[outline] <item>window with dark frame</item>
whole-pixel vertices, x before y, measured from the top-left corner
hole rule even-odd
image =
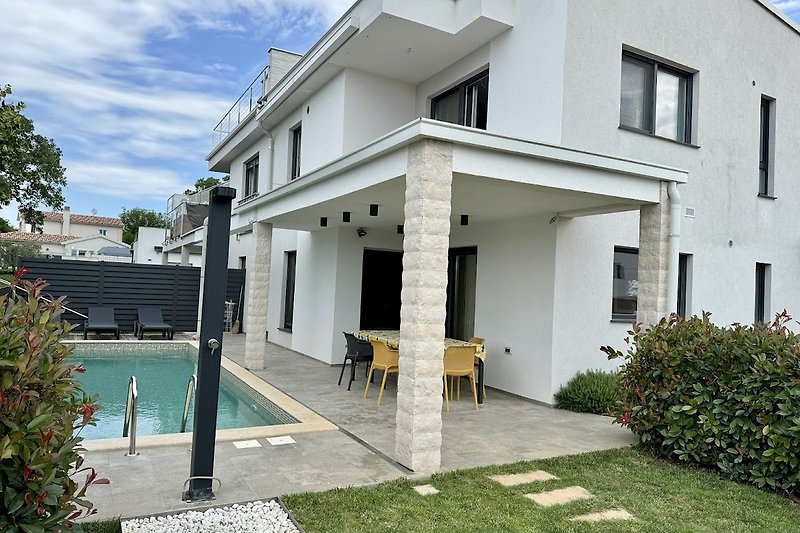
[[[488,108],[489,71],[487,70],[433,98],[431,102],[431,118],[437,120],[485,130],[487,126]]]
[[[283,324],[283,329],[290,331],[292,330],[295,286],[296,260],[297,251],[290,251],[285,253],[286,274],[285,281]]]
[[[257,191],[258,187],[258,178],[259,156],[257,155],[245,163],[244,190],[244,198],[254,195]]]
[[[302,130],[301,124],[291,130],[291,156],[290,179],[293,180],[300,176],[301,154]]]
[[[638,287],[638,248],[614,247],[612,310],[612,320],[635,320],[637,311]]]
[[[691,312],[688,302],[689,294],[689,287],[691,271],[691,264],[692,254],[679,254],[678,273],[678,280],[677,313],[680,317],[687,318],[687,312]]]
[[[756,263],[755,280],[755,322],[766,322],[767,320],[770,277],[770,264],[762,263]]]
[[[622,57],[620,112],[620,126],[641,131],[683,143],[691,143],[692,93],[692,75],[649,58],[623,50]]]
[[[773,120],[774,106],[774,100],[768,97],[762,95],[760,109],[760,151],[759,164],[759,195],[764,196],[772,196],[772,184],[770,178],[771,166],[771,132]]]

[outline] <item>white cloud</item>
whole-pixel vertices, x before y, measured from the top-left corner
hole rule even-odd
[[[139,199],[161,199],[165,202],[171,194],[183,192],[195,180],[187,180],[182,178],[175,172],[159,168],[148,168],[144,167],[132,168],[122,165],[117,165],[110,162],[75,162],[67,161],[67,173],[69,182],[74,189],[103,196],[118,197],[134,200]]]
[[[263,51],[271,44],[269,35],[318,31],[339,17],[349,7],[351,0],[84,0],[64,3],[62,0],[0,0],[0,83],[12,83],[15,95],[46,113],[47,121],[37,121],[37,129],[58,140],[68,139],[77,153],[68,153],[69,187],[125,198],[125,195],[141,197],[162,179],[158,188],[185,186],[172,169],[152,169],[152,160],[158,158],[200,162],[210,147],[211,130],[232,103],[231,95],[243,89],[256,70],[254,65],[266,60]],[[219,57],[207,63],[176,66],[167,57],[156,56],[152,43],[189,38],[194,31],[212,29],[219,32],[262,31],[265,46],[261,49],[242,52],[252,56],[255,71],[236,75],[232,66],[219,62]],[[134,185],[146,166],[148,186]],[[121,186],[107,187],[109,175]]]

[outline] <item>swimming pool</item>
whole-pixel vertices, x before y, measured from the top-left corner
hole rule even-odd
[[[136,376],[138,384],[137,438],[140,445],[190,444],[193,411],[188,418],[187,432],[179,433],[183,407],[189,377],[196,372],[197,348],[196,342],[174,341],[147,342],[133,341],[67,341],[72,350],[72,364],[83,363],[88,371],[78,376],[88,395],[98,394],[101,408],[96,415],[97,427],[87,426],[81,433],[86,448],[92,450],[126,448],[127,439],[121,438],[128,384],[131,375]],[[339,429],[333,424],[255,376],[222,355],[217,432],[217,440],[240,440],[302,432]]]

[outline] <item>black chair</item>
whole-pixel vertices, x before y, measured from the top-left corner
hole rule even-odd
[[[120,330],[118,325],[114,318],[114,307],[88,307],[88,318],[84,322],[84,326],[83,339],[86,340],[88,332],[92,331],[96,333],[100,333],[109,332],[114,334],[116,339],[120,339]]]
[[[164,321],[162,316],[161,309],[156,307],[141,307],[137,309],[138,320],[134,322],[134,334],[142,341],[145,331],[156,331],[161,332],[162,337],[166,337],[171,340],[174,334],[174,330],[172,326]]]
[[[349,359],[351,363],[350,379],[348,385],[348,391],[351,390],[351,385],[355,378],[355,369],[358,362],[371,362],[373,358],[373,349],[371,343],[367,341],[363,341],[357,338],[351,333],[343,332],[347,342],[347,350],[344,359],[338,383],[340,387],[346,364]],[[369,365],[366,365],[365,378],[369,370]]]

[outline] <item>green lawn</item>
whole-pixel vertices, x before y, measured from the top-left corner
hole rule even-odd
[[[797,531],[800,523],[800,505],[791,502],[788,498],[720,479],[712,473],[670,464],[635,450],[616,450],[538,461],[460,471],[436,475],[430,483],[440,490],[440,494],[424,497],[417,495],[409,481],[399,480],[383,484],[375,488],[342,489],[321,493],[297,494],[283,499],[307,533],[322,532],[497,532],[668,532],[717,533]],[[524,498],[525,493],[579,485],[593,493],[597,498],[545,509]],[[557,476],[559,480],[507,488],[487,479],[486,474],[526,472],[533,469],[543,469]],[[611,522],[592,524],[568,522],[568,517],[622,506],[637,517],[633,522]]]
[[[593,453],[554,459],[458,471],[434,476],[430,483],[440,490],[440,494],[424,497],[417,495],[411,482],[403,479],[385,483],[373,488],[339,489],[322,493],[299,494],[285,497],[284,501],[307,533],[328,532],[405,532],[412,533],[495,532],[546,533],[569,532],[674,532],[698,533],[783,532],[797,531],[800,523],[800,505],[785,497],[721,479],[712,473],[667,463],[635,450],[628,449]],[[594,493],[595,498],[552,508],[542,508],[522,496],[528,493],[565,487],[578,485]],[[535,469],[545,470],[561,479],[507,488],[489,480],[485,475],[526,472]],[[622,506],[637,518],[632,522],[618,521],[594,524],[569,522],[568,517]],[[118,533],[117,521],[84,524],[86,533]]]

